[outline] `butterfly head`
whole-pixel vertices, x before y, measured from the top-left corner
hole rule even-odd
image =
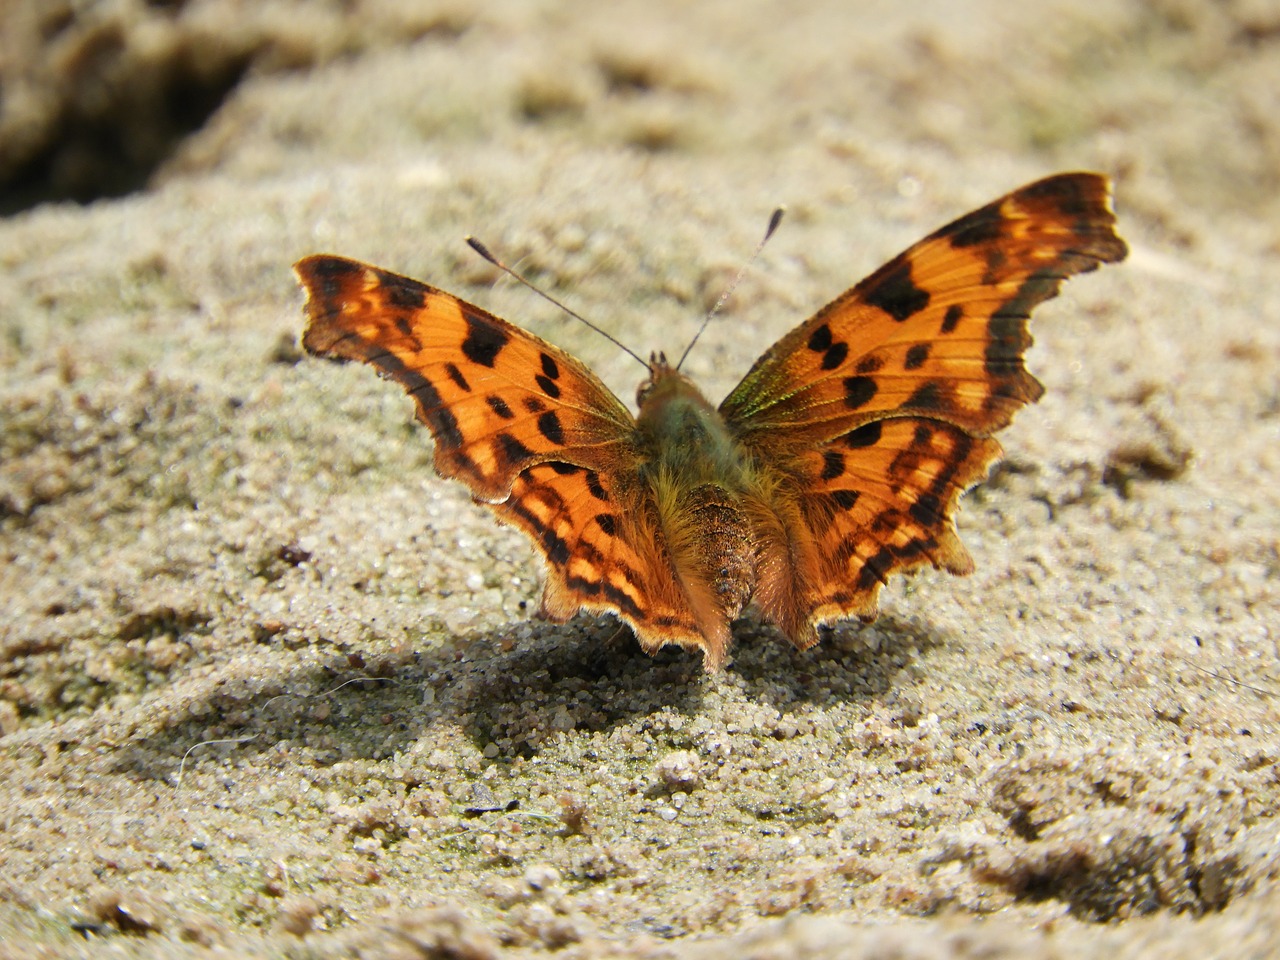
[[[637,406],[643,408],[671,392],[678,391],[683,387],[693,387],[693,382],[678,372],[677,368],[671,365],[664,352],[650,353],[648,364],[649,375],[640,385],[637,391]]]

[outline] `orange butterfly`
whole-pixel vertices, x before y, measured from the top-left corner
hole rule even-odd
[[[435,441],[434,463],[441,476],[459,479],[502,520],[524,530],[544,554],[548,569],[541,614],[562,622],[581,610],[613,613],[627,622],[649,654],[671,642],[702,651],[709,672],[722,667],[731,643],[730,623],[750,601],[801,650],[817,643],[816,627],[850,617],[875,618],[878,591],[891,574],[927,563],[960,575],[974,568],[951,520],[959,498],[1003,452],[992,436],[1044,390],[1024,368],[1028,315],[1036,305],[1056,295],[1064,278],[1125,258],[1128,248],[1115,233],[1107,180],[1096,173],[1068,173],[1032,183],[943,227],[882,267],[773,345],[717,409],[661,353],[651,358],[635,417],[583,363],[549,343],[439,289],[362,263],[327,255],[310,256],[294,266],[308,294],[304,349],[317,356],[368,362],[407,390]]]

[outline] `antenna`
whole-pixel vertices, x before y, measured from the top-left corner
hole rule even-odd
[[[678,372],[709,323],[718,313],[738,286],[747,271],[755,261],[780,224],[785,212],[785,207],[780,206],[774,210],[770,217],[765,233],[748,259],[739,270],[727,287],[704,317],[702,324],[686,348],[675,368]]]
[[[468,236],[465,241],[474,251],[487,261],[532,291],[603,337],[633,358],[648,370],[650,365],[636,353],[616,338],[535,285],[513,269],[501,261],[479,240],[472,236]]]

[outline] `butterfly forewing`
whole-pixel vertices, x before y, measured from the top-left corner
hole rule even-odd
[[[315,355],[368,362],[402,386],[415,400],[419,419],[428,426],[435,441],[435,467],[442,476],[463,480],[479,500],[504,500],[518,474],[532,465],[553,460],[598,470],[624,457],[635,422],[627,409],[584,365],[561,349],[458,298],[415,280],[339,257],[313,255],[294,266],[307,291],[309,320],[302,346]]]
[[[952,422],[976,435],[987,435],[1007,425],[1018,408],[1040,397],[1042,388],[1023,366],[1023,353],[1031,341],[1025,322],[1034,306],[1056,294],[1064,278],[1125,257],[1126,246],[1114,233],[1106,180],[1095,174],[1062,174],[1028,186],[954,221],[904,252],[817,313],[764,354],[719,409],[744,442],[774,456],[828,441],[872,419],[913,414]]]

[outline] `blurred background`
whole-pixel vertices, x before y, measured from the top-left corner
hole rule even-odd
[[[299,169],[323,155],[353,159],[408,146],[466,142],[516,145],[533,137],[577,145],[720,154],[797,148],[840,150],[867,160],[897,140],[923,152],[1039,157],[1045,167],[1091,163],[1193,206],[1274,215],[1280,164],[1274,101],[1280,86],[1280,7],[1268,0],[1110,0],[1106,3],[852,2],[581,3],[570,0],[508,0],[496,2],[147,0],[4,0],[0,44],[0,209],[10,213],[43,202],[121,196],[178,175],[213,167]],[[370,85],[361,108],[341,105],[325,91],[370,69],[376,63],[385,82]],[[326,68],[329,79],[304,95],[307,75]],[[277,152],[273,164],[261,156],[269,143]]]

